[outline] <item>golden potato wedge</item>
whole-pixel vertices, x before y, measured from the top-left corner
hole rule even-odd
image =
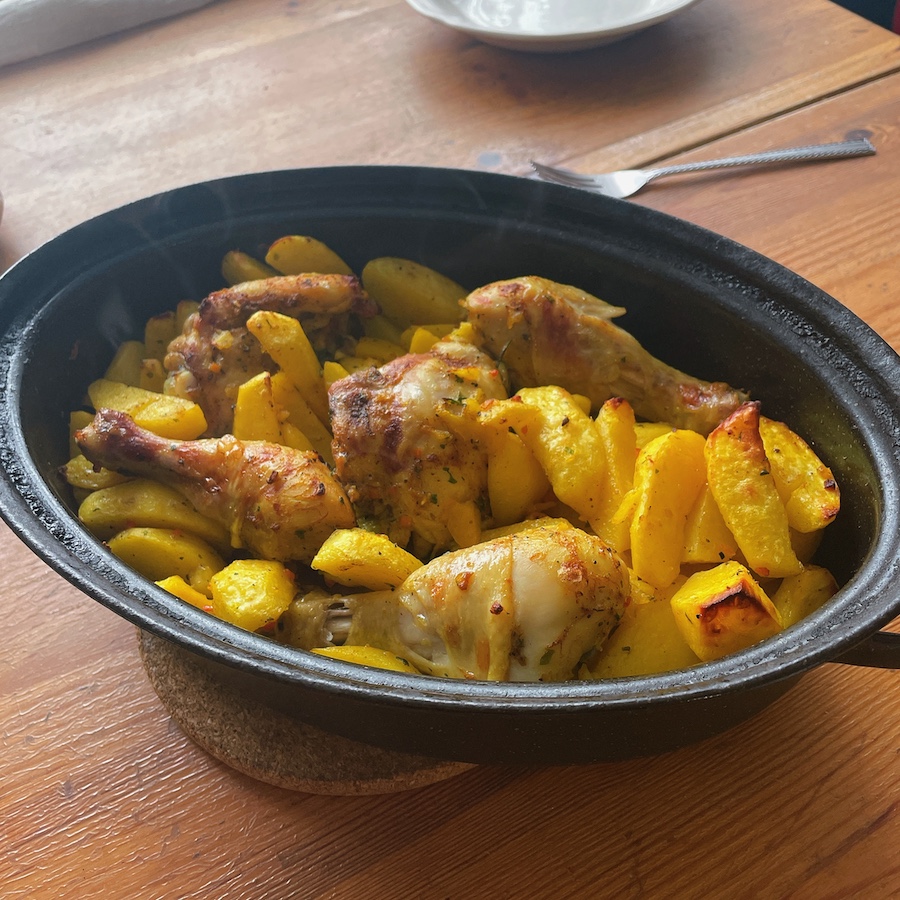
[[[784,504],[789,526],[800,532],[809,532],[822,529],[833,521],[840,509],[840,492],[831,469],[824,464],[804,440],[783,423],[760,416],[759,426],[760,433],[771,468],[776,487]]]
[[[311,567],[346,587],[358,587],[374,590],[396,588],[422,564],[416,557],[397,545],[385,535],[368,531],[361,528],[335,530],[324,542],[311,562]]]
[[[345,377],[349,376],[350,372],[343,366],[338,361],[328,360],[323,363],[323,379],[326,385],[326,389],[335,382]]]
[[[549,527],[557,530],[575,528],[572,522],[567,519],[548,516],[539,516],[534,518],[523,520],[510,525],[487,529],[482,532],[482,541],[485,542],[536,527]]]
[[[272,358],[300,392],[311,409],[322,422],[329,421],[327,394],[321,366],[314,350],[299,321],[276,312],[260,311],[251,316],[247,324],[248,329],[259,341],[266,353]]]
[[[687,518],[705,482],[704,438],[696,433],[685,429],[665,433],[651,441],[640,451],[635,468],[634,481],[635,506],[629,529],[633,569],[638,576],[657,588],[665,588],[679,576]]]
[[[354,355],[376,359],[378,367],[396,358],[405,355],[406,351],[402,345],[382,339],[363,335],[357,342]]]
[[[524,520],[532,511],[539,500],[545,496],[550,489],[550,482],[538,461],[519,436],[506,429],[491,432],[488,441],[488,462],[487,485],[492,518],[496,526],[506,526]]]
[[[138,526],[186,532],[206,541],[222,553],[227,553],[230,547],[230,535],[225,527],[201,514],[175,489],[145,478],[137,478],[94,491],[79,505],[78,518],[98,538],[106,540],[129,528]]]
[[[229,285],[236,285],[241,283],[273,277],[280,274],[276,269],[241,251],[228,251],[223,257],[221,269],[222,276]]]
[[[212,601],[207,595],[197,590],[186,582],[182,577],[175,575],[155,582],[163,589],[198,608],[208,612],[212,612]]]
[[[521,389],[513,400],[500,402],[512,425],[543,468],[557,497],[573,509],[586,521],[590,522],[600,517],[604,509],[603,498],[605,491],[605,453],[601,436],[594,422],[575,401],[570,393],[556,386]],[[537,424],[531,425],[525,418],[520,425],[516,425],[517,405],[530,412],[529,418]]]
[[[379,306],[383,315],[404,329],[412,324],[424,325],[461,322],[464,312],[460,302],[468,292],[462,286],[431,268],[410,260],[392,257],[382,257],[368,261],[361,274],[362,285]]]
[[[353,275],[352,271],[343,259],[325,244],[313,237],[301,235],[287,235],[273,242],[266,253],[265,262],[282,274],[289,275],[314,273],[324,274]]]
[[[138,385],[142,389],[157,393],[162,393],[166,377],[166,372],[161,361],[155,358],[146,358],[141,361]]]
[[[759,429],[759,403],[749,402],[744,404],[712,431],[706,441],[706,457],[707,477],[713,497],[750,568],[762,577],[783,577],[801,572],[802,566],[791,545],[788,520],[784,505],[778,492]]]
[[[211,577],[225,566],[224,560],[208,542],[179,530],[162,528],[132,527],[119,532],[107,542],[110,549],[117,557],[152,581],[160,581],[172,575],[179,575],[192,587],[202,593],[207,591]]]
[[[175,312],[175,322],[177,334],[181,334],[188,318],[199,310],[199,302],[192,300],[183,300],[178,302]]]
[[[257,559],[236,560],[213,575],[209,582],[209,590],[212,600],[212,611],[217,617],[250,631],[256,631],[277,620],[288,608],[296,593],[293,574],[279,562]]]
[[[283,444],[294,449],[316,453],[317,451],[311,442],[300,429],[293,425],[291,422],[286,421],[281,424],[282,442]]]
[[[98,379],[89,386],[88,394],[95,409],[108,408],[128,413],[139,426],[164,437],[182,440],[196,439],[206,431],[207,425],[203,412],[197,404],[179,397],[164,395],[104,379]]]
[[[687,643],[677,625],[668,599],[663,598],[640,603],[633,602],[628,605],[620,621],[604,647],[597,661],[589,670],[592,678],[614,678],[655,674],[689,667],[697,664],[701,661]]]
[[[68,461],[62,468],[62,473],[68,484],[74,488],[91,492],[129,481],[130,477],[102,467],[95,467],[93,463],[80,453]]]
[[[344,645],[330,647],[314,648],[311,652],[334,659],[372,667],[394,671],[418,674],[418,670],[406,660],[388,651],[367,645]]]
[[[810,565],[797,575],[784,578],[771,599],[780,613],[784,627],[789,627],[817,610],[838,591],[838,585],[830,571],[823,567]]]
[[[144,342],[131,340],[122,343],[117,349],[112,361],[107,368],[104,377],[108,380],[134,386],[140,386],[140,380],[142,363],[146,355]]]
[[[399,327],[383,315],[380,314],[366,318],[362,323],[364,335],[374,338],[387,341],[400,346],[408,351],[408,343],[404,338],[404,333]]]
[[[689,564],[717,564],[731,559],[737,554],[737,543],[728,528],[709,487],[705,484],[688,516],[686,524],[682,562]]]
[[[782,622],[780,613],[746,567],[734,561],[729,561],[714,568],[695,573],[675,592],[670,601],[675,620],[686,642],[702,661],[714,660],[746,648],[782,631]]]
[[[409,353],[416,354],[426,353],[441,339],[438,335],[424,326],[418,326],[413,329],[409,343]]]
[[[481,516],[478,508],[474,501],[459,502],[450,500],[445,503],[447,528],[455,544],[461,548],[472,546],[481,541]]]
[[[155,359],[162,362],[166,354],[169,344],[177,333],[175,311],[168,311],[151,318],[146,322],[144,336],[145,358]]]
[[[233,435],[240,440],[261,441],[272,443],[283,443],[281,423],[278,407],[273,397],[272,378],[268,372],[262,372],[240,385],[235,403],[232,430]]]
[[[616,515],[626,495],[633,487],[635,466],[638,453],[635,430],[635,418],[633,409],[627,401],[619,398],[614,398],[604,402],[595,419],[605,455],[606,489],[600,497],[600,513],[591,523],[592,528],[599,536],[618,549],[626,549],[630,546],[629,521],[617,520]]]
[[[813,559],[823,537],[823,531],[820,529],[808,532],[800,532],[793,529],[789,529],[791,545],[798,559],[805,565]]]
[[[635,433],[637,445],[639,450],[651,441],[661,435],[675,430],[674,426],[666,423],[639,422],[635,424]]]
[[[287,413],[287,421],[282,423],[282,431],[287,423],[300,430],[311,446],[330,466],[334,465],[332,449],[332,435],[328,428],[313,411],[299,390],[285,372],[279,372],[271,377],[272,396],[276,405]]]

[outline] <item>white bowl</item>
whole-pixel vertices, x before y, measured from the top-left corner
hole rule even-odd
[[[700,0],[405,0],[413,9],[427,17],[492,45],[508,49],[538,52],[556,52],[582,50],[610,43],[665,20],[695,4]]]

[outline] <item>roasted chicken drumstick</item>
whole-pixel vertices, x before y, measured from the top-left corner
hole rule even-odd
[[[354,527],[355,517],[346,494],[317,454],[258,441],[240,441],[230,435],[194,441],[174,441],[160,437],[138,427],[128,415],[114,410],[99,410],[90,425],[76,433],[76,442],[86,457],[99,466],[157,479],[179,490],[197,510],[229,528],[233,546],[246,549],[263,559],[310,562],[322,542],[337,528]]]
[[[272,363],[246,327],[247,320],[258,311],[276,312],[339,331],[347,313],[373,315],[377,309],[354,276],[310,274],[269,278],[237,285],[212,293],[201,302],[199,310],[186,320],[184,333],[170,343],[164,363],[168,373],[164,392],[197,402],[205,414],[211,436],[224,434],[231,429],[235,397],[241,384],[262,371],[272,369]]]
[[[440,556],[412,574],[397,590],[340,597],[314,592],[295,602],[290,612],[298,642],[308,650],[328,643],[369,644],[389,650],[413,664],[421,672],[437,676],[508,681],[563,681],[577,676],[580,660],[600,649],[629,601],[630,585],[626,567],[605,542],[576,528],[555,524],[533,528]]]
[[[581,290],[534,276],[487,284],[471,293],[464,302],[469,318],[481,336],[486,350],[508,366],[515,388],[553,384],[590,397],[596,407],[612,397],[628,399],[638,416],[707,434],[747,399],[747,395],[722,383],[712,383],[693,378],[659,361],[644,349],[635,338],[609,320],[625,312]]]

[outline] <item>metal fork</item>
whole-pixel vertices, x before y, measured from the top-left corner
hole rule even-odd
[[[590,175],[581,174],[565,169],[545,165],[532,160],[531,164],[538,176],[545,181],[584,189],[615,198],[625,198],[633,195],[649,182],[662,176],[695,172],[713,169],[807,161],[820,161],[870,155],[877,151],[870,141],[862,138],[848,141],[769,151],[752,154],[647,169],[623,170],[610,173]]]

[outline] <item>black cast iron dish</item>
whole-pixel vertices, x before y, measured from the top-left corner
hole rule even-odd
[[[849,311],[807,282],[747,249],[699,228],[628,203],[513,177],[440,169],[352,167],[247,175],[172,191],[98,217],[62,235],[17,264],[0,281],[0,434],[2,515],[33,551],[85,593],[146,630],[197,656],[216,678],[256,701],[332,732],[383,747],[460,761],[586,762],[662,752],[718,733],[746,719],[780,696],[806,671],[828,660],[900,667],[900,638],[877,630],[900,612],[900,462],[900,368],[897,355]],[[146,318],[221,286],[220,260],[228,248],[253,252],[286,233],[312,234],[335,248],[355,268],[380,255],[404,256],[431,265],[470,287],[527,273],[577,285],[629,310],[623,322],[657,356],[695,374],[749,388],[770,417],[782,418],[812,442],[839,479],[844,506],[819,554],[845,588],[822,610],[773,639],[725,660],[659,676],[592,683],[512,685],[416,677],[358,667],[287,648],[212,618],[165,593],[124,567],[77,523],[69,491],[56,470],[66,460],[68,412],[81,404],[86,385],[103,371],[120,341],[140,335]]]

